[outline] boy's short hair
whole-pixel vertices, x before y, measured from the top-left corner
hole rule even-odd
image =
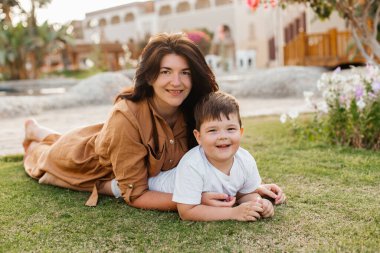
[[[201,126],[205,121],[210,120],[221,120],[221,115],[224,115],[228,120],[230,114],[237,114],[240,127],[242,126],[241,121],[238,102],[235,97],[226,93],[219,91],[208,94],[196,104],[194,111],[194,115],[196,123],[196,128],[199,132]]]

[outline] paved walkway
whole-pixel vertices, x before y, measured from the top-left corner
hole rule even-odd
[[[105,120],[111,108],[111,105],[104,105],[100,106],[89,106],[77,108],[64,109],[47,111],[39,115],[32,116],[41,124],[60,132],[65,132],[74,128],[101,122]],[[239,100],[242,117],[268,115],[279,115],[294,110],[301,112],[306,112],[311,110],[307,108],[303,99],[285,98],[287,99],[267,99],[243,98]],[[1,119],[0,142],[0,156],[11,154],[19,154],[23,152],[21,143],[24,135],[24,125],[25,117],[18,117],[20,118]]]

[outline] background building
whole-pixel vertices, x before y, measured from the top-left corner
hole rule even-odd
[[[328,21],[321,21],[316,18],[311,9],[303,5],[292,5],[284,9],[278,7],[274,8],[262,6],[255,11],[249,10],[245,0],[160,0],[156,1],[137,2],[93,12],[87,13],[82,25],[84,43],[104,43],[117,42],[125,45],[132,41],[139,43],[147,39],[150,35],[160,32],[176,32],[193,29],[206,29],[214,34],[220,24],[227,24],[231,29],[235,44],[238,57],[244,57],[244,55],[254,55],[253,66],[261,67],[280,66],[284,64],[284,55],[283,48],[285,44],[297,36],[300,32],[313,33],[322,33],[334,28],[340,31],[346,30],[344,21],[335,12]]]

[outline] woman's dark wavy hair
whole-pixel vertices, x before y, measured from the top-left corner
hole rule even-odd
[[[195,43],[192,42],[185,34],[181,33],[170,34],[166,33],[162,33],[152,37],[142,52],[141,59],[137,68],[134,80],[134,89],[127,92],[123,92],[117,96],[117,100],[121,98],[137,102],[153,96],[154,92],[153,87],[148,83],[157,79],[159,74],[161,61],[165,55],[174,54],[184,57],[187,61],[191,72],[192,87],[190,93],[180,107],[184,114],[187,125],[188,146],[191,148],[197,144],[192,132],[195,127],[194,112],[194,108],[198,101],[208,94],[218,90],[218,86],[215,80],[215,76],[207,64],[203,55]]]

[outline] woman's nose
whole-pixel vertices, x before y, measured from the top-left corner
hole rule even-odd
[[[176,74],[173,74],[171,82],[172,85],[176,86],[181,84],[181,82],[180,75],[175,73]]]

